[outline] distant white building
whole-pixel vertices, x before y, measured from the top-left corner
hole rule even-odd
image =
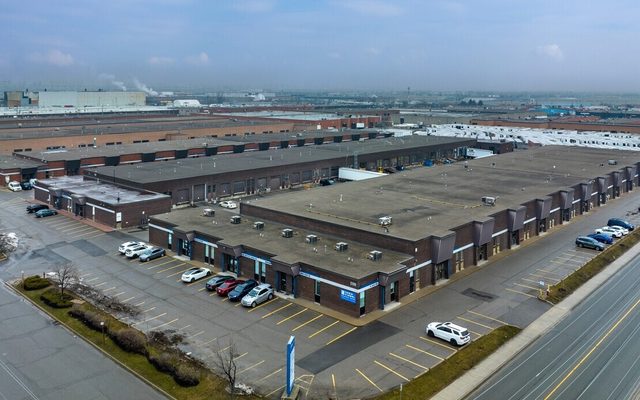
[[[40,91],[38,94],[38,107],[43,108],[57,107],[68,108],[99,107],[108,107],[112,108],[125,107],[136,107],[145,106],[146,100],[146,93],[142,92],[108,91],[83,91],[79,92],[73,91]]]
[[[174,107],[179,108],[198,108],[202,106],[200,102],[198,100],[186,99],[181,99],[183,100],[177,99],[179,100],[174,100],[173,105]]]

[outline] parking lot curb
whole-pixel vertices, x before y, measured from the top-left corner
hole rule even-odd
[[[481,385],[528,346],[551,329],[587,297],[621,269],[632,259],[640,253],[640,243],[638,243],[587,282],[581,286],[572,294],[546,312],[500,348],[466,373],[434,396],[431,398],[437,400],[460,400],[466,398],[470,393]]]
[[[26,296],[25,296],[13,286],[12,282],[3,282],[5,286],[22,298],[28,301],[37,308],[48,316],[48,317],[57,322],[70,333],[79,338],[100,352],[121,367],[135,376],[156,391],[169,399],[178,400],[178,399],[174,397],[152,382],[114,357],[110,354],[83,336],[65,323],[57,319],[45,309],[35,302]]]

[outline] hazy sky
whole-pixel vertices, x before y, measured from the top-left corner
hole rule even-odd
[[[134,91],[137,82],[161,91],[177,87],[234,88],[240,89],[405,90],[409,86],[414,90],[562,90],[585,91],[640,91],[640,1],[541,0],[462,0],[458,1],[402,0],[245,0],[239,1],[139,0],[15,1],[3,0],[0,4],[0,83],[61,82],[117,89],[118,83]]]

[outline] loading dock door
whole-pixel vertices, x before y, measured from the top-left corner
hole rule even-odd
[[[189,202],[189,189],[179,189],[177,192],[176,204],[184,203]]]
[[[279,189],[280,187],[280,177],[278,176],[274,176],[276,177],[271,177],[269,183],[269,187],[272,189]]]
[[[204,184],[199,184],[201,185],[194,185],[194,201],[203,201],[205,198],[205,189]]]

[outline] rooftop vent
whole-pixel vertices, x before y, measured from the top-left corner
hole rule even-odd
[[[381,260],[382,256],[382,252],[377,250],[376,250],[369,252],[368,257],[368,259],[369,259],[373,261],[377,261]]]
[[[257,230],[263,230],[264,228],[264,222],[259,221],[255,221],[253,225],[253,228]]]
[[[215,210],[210,208],[207,208],[203,209],[203,216],[206,216],[211,217],[215,216]]]
[[[230,222],[233,224],[240,224],[241,222],[241,217],[237,215],[236,216],[232,216],[230,219]]]
[[[348,243],[344,242],[337,242],[335,246],[335,250],[341,252],[346,251],[348,248]]]
[[[309,243],[317,243],[318,239],[319,238],[315,235],[314,235],[311,234],[306,236],[306,242]]]
[[[287,228],[285,229],[283,229],[281,233],[282,235],[282,237],[289,238],[293,237],[293,229]]]
[[[616,165],[618,164],[617,160],[610,159],[609,161],[608,159],[608,164],[611,165]]]
[[[392,224],[392,217],[390,216],[384,216],[379,218],[379,224],[382,226],[387,226]]]
[[[494,206],[497,199],[496,197],[486,196],[485,196],[481,198],[483,204],[489,206]]]

